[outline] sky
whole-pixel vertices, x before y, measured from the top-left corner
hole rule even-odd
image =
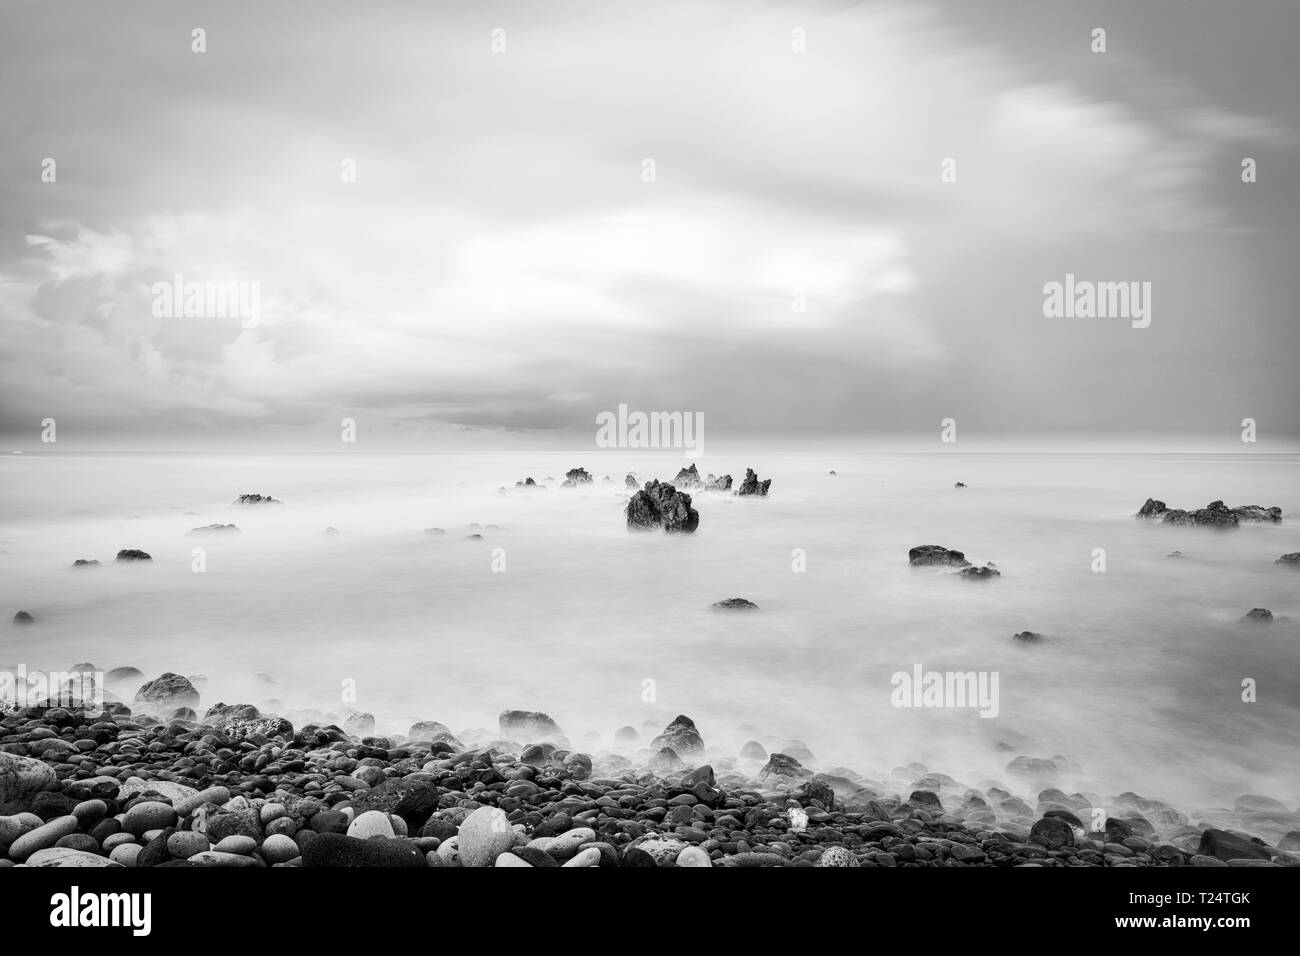
[[[904,445],[937,443],[946,417],[963,441],[1241,448],[1242,419],[1255,419],[1258,451],[1300,446],[1300,302],[1297,5],[1272,2],[923,2],[398,3],[6,2],[0,8],[0,434],[10,448],[41,448],[42,421],[55,419],[61,448],[336,444],[345,417],[372,447],[512,446],[591,437],[598,413],[619,408],[702,414],[710,438],[862,439]],[[1045,284],[1076,280],[1149,284],[1149,319],[1044,316]],[[158,288],[180,274],[187,283],[242,283],[258,291],[258,316],[159,314]],[[1244,157],[1256,160],[1256,182],[1241,182]]]

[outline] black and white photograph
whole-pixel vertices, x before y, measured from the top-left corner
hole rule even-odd
[[[878,871],[815,882],[756,873],[764,888],[870,893],[885,905],[957,890],[1046,910],[1070,896],[1105,937],[1163,929],[1223,941],[1268,925],[1256,903],[1300,857],[1300,6],[1288,0],[750,0],[405,2],[2,0],[0,24],[0,864],[30,926],[160,938],[191,894],[363,900],[382,885],[418,909],[435,889],[505,893],[498,877],[404,873],[412,868],[845,868]],[[166,869],[329,871],[311,874],[166,874]],[[587,887],[626,901],[614,874]]]

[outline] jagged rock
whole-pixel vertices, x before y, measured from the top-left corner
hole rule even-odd
[[[712,604],[711,607],[715,609],[730,610],[760,610],[758,605],[744,598],[736,597],[719,601]]]
[[[1265,522],[1276,523],[1282,521],[1281,508],[1276,506],[1270,507],[1255,505],[1247,505],[1230,508],[1221,500],[1213,501],[1204,508],[1191,511],[1167,508],[1164,502],[1149,498],[1137,512],[1139,518],[1160,518],[1163,523],[1175,525],[1187,525],[1217,527],[1237,527],[1240,522]]]
[[[760,482],[752,468],[747,468],[745,477],[738,489],[737,494],[743,496],[748,495],[767,496],[772,480],[767,479]]]
[[[125,549],[117,551],[116,562],[148,561],[152,561],[152,556],[142,550],[134,549]]]
[[[963,552],[948,549],[942,546],[934,545],[924,545],[911,548],[909,552],[909,563],[914,566],[947,566],[965,568],[970,566],[970,562],[966,559]]]
[[[1146,518],[1152,518],[1157,517],[1165,513],[1167,509],[1165,502],[1150,498],[1149,497],[1136,514],[1137,517]]]
[[[1242,622],[1261,623],[1271,623],[1273,620],[1273,615],[1268,609],[1260,608],[1254,608],[1241,618]]]
[[[704,491],[717,491],[722,492],[729,491],[732,487],[732,476],[728,474],[718,477],[716,477],[710,474],[706,482]]]
[[[539,487],[536,481],[531,477],[527,477],[527,478],[520,480],[515,483],[515,487],[521,487],[534,488]]]
[[[584,484],[591,484],[593,480],[592,475],[586,472],[584,468],[579,467],[566,472],[566,478],[560,487],[574,487]]]
[[[628,488],[635,489],[639,488],[639,483],[634,475],[628,473],[625,478],[625,487]]]
[[[688,467],[681,468],[672,482],[673,485],[680,488],[697,488],[702,486],[702,482],[698,472],[697,465],[693,463]]]
[[[651,749],[656,751],[665,747],[671,748],[677,755],[682,756],[704,752],[704,743],[692,720],[684,715],[678,715],[651,743]]]
[[[673,485],[660,483],[656,480],[650,480],[642,490],[633,495],[626,506],[625,513],[628,528],[637,530],[659,528],[672,533],[692,533],[698,528],[700,514],[691,506],[691,496],[678,491]]]
[[[271,505],[282,505],[283,502],[268,496],[264,496],[260,494],[241,494],[232,504],[232,506]]]
[[[196,707],[199,702],[199,693],[188,678],[174,673],[168,672],[143,685],[136,694],[134,700],[138,704],[151,705],[159,711],[165,710],[169,712],[183,706]]]
[[[958,573],[964,578],[978,580],[988,579],[1001,575],[1001,573],[992,562],[988,562],[984,567],[975,567],[973,566],[964,568]]]

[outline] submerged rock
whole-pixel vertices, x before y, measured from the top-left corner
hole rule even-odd
[[[1204,508],[1190,511],[1179,509],[1169,509],[1163,501],[1148,498],[1138,511],[1135,517],[1144,518],[1159,518],[1166,524],[1217,527],[1237,527],[1240,522],[1265,522],[1276,523],[1281,521],[1281,508],[1276,506],[1270,507],[1247,505],[1230,508],[1221,500],[1213,501]]]
[[[992,562],[988,562],[984,567],[977,567],[973,566],[964,568],[958,573],[964,578],[978,580],[990,579],[1001,575],[1001,573]]]
[[[743,496],[748,495],[767,496],[772,480],[768,479],[760,481],[752,468],[747,468],[745,477],[738,489],[737,494]]]
[[[743,598],[736,597],[715,602],[711,606],[712,608],[726,610],[759,610],[758,605],[753,602]]]
[[[187,536],[200,536],[216,534],[238,535],[242,533],[233,523],[229,524],[214,523],[207,526],[196,527],[187,532]]]
[[[970,562],[966,559],[963,552],[953,550],[937,545],[924,545],[911,548],[909,552],[909,563],[914,566],[946,566],[966,568],[970,566]]]
[[[1283,555],[1277,559],[1274,563],[1300,568],[1300,552],[1294,552]]]
[[[241,494],[232,504],[232,506],[274,505],[283,505],[283,502],[276,499],[270,496],[264,496],[260,494]]]
[[[583,468],[579,467],[566,472],[566,478],[560,487],[574,487],[584,484],[591,484],[593,480],[592,475]]]
[[[1044,636],[1040,633],[1029,631],[1023,631],[1013,635],[1013,640],[1023,643],[1037,643],[1045,640]]]
[[[642,490],[633,495],[626,506],[625,513],[628,528],[637,530],[659,528],[672,533],[693,533],[699,525],[699,513],[693,508],[690,495],[680,492],[671,484],[662,484],[652,479]]]

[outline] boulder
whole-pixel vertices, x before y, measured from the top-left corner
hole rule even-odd
[[[758,605],[744,598],[735,597],[716,602],[711,605],[712,608],[723,610],[760,610]]]
[[[961,577],[968,579],[979,580],[990,579],[1001,575],[1001,573],[992,562],[988,562],[985,566],[981,567],[972,566],[963,568],[959,573]]]
[[[403,839],[359,839],[336,833],[320,833],[305,843],[302,852],[302,866],[307,867],[422,867],[427,865],[425,856],[414,841]]]
[[[117,552],[116,561],[119,562],[152,561],[152,556],[142,550],[134,549],[122,549]]]
[[[1028,631],[1024,631],[1013,634],[1013,640],[1023,643],[1037,643],[1044,640],[1044,636],[1040,633]]]
[[[693,722],[688,716],[679,715],[667,725],[662,733],[653,739],[650,745],[651,749],[657,751],[665,747],[670,748],[679,756],[702,753],[704,749],[704,743]]]
[[[35,623],[35,617],[26,610],[18,610],[13,617],[13,623],[17,625],[23,625]]]
[[[86,559],[76,559],[71,567],[77,568],[100,567],[100,562],[95,559]]]
[[[518,710],[506,710],[499,714],[499,734],[504,739],[511,739],[526,743],[550,742],[558,745],[565,749],[569,748],[569,742],[562,729],[549,715],[541,712],[530,712]]]
[[[1197,854],[1216,858],[1225,861],[1241,859],[1250,859],[1267,860],[1273,856],[1268,849],[1241,834],[1214,828],[1209,828],[1202,833]]]
[[[580,467],[566,471],[566,478],[560,487],[575,487],[586,484],[591,484],[593,480],[593,476]]]
[[[136,694],[134,700],[138,704],[152,705],[156,712],[170,712],[182,706],[195,707],[199,704],[199,693],[188,678],[174,673],[168,672],[143,685]]]
[[[470,813],[461,824],[458,831],[458,842],[461,864],[466,867],[492,867],[497,858],[514,847],[516,840],[516,834],[506,814],[500,808],[483,806]]]
[[[0,752],[0,814],[15,813],[27,811],[37,794],[56,789],[57,778],[54,770],[42,760],[10,753]]]
[[[699,526],[699,513],[692,506],[691,495],[679,492],[672,484],[662,484],[654,479],[629,499],[625,512],[627,527],[634,530],[645,530],[660,528],[669,533],[693,533]]]
[[[799,761],[789,755],[777,752],[770,755],[767,762],[759,772],[760,782],[772,776],[784,776],[799,779],[811,777],[812,773],[801,765]]]
[[[1256,623],[1271,623],[1273,620],[1273,615],[1268,609],[1260,608],[1253,608],[1242,617],[1241,622]]]

